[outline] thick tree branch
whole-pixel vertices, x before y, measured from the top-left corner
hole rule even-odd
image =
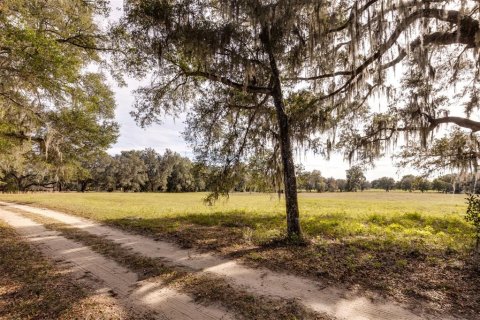
[[[268,101],[269,95],[265,95],[263,99],[259,102],[254,104],[255,105],[242,105],[234,103],[235,104],[230,103],[226,104],[226,107],[229,108],[234,109],[253,110],[257,110],[261,107]]]
[[[200,71],[185,71],[182,73],[186,76],[197,77],[202,77],[216,82],[220,82],[228,86],[241,91],[245,90],[246,91],[252,93],[271,94],[271,90],[270,88],[251,85],[244,85],[240,83],[235,82],[227,78],[210,72]]]
[[[72,38],[62,39],[57,39],[56,41],[60,43],[67,43],[76,47],[87,50],[98,51],[115,51],[116,49],[112,47],[113,48],[105,47],[101,47],[94,45],[86,43],[83,43],[76,38],[77,37],[70,37]]]
[[[338,76],[348,76],[352,74],[352,71],[340,71],[336,72],[328,73],[316,76],[308,77],[300,77],[286,78],[283,80],[291,81],[289,80],[300,81],[305,81],[318,80],[326,78],[330,78]]]
[[[53,34],[58,37],[56,40],[59,43],[67,43],[74,46],[84,49],[88,50],[101,51],[115,51],[115,48],[104,47],[100,47],[95,44],[97,40],[101,40],[105,39],[105,35],[98,35],[84,34],[80,33],[75,35],[70,36],[66,38],[59,32],[53,28],[49,29],[42,30]]]
[[[432,129],[437,126],[441,124],[450,123],[452,123],[464,128],[472,130],[472,132],[475,132],[480,131],[480,122],[476,121],[466,118],[451,116],[446,116],[448,117],[436,118],[431,118],[431,116],[428,120],[431,124]]]

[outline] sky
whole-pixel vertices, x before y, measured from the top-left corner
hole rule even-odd
[[[116,119],[120,126],[120,136],[117,142],[110,148],[109,153],[114,154],[124,150],[139,150],[147,148],[153,148],[162,155],[167,148],[182,155],[193,159],[194,156],[191,149],[184,140],[182,134],[184,130],[184,119],[180,118],[176,119],[169,117],[163,119],[162,124],[155,124],[144,129],[137,126],[130,113],[133,109],[135,99],[133,91],[144,83],[149,79],[142,80],[130,79],[126,78],[127,86],[121,87],[117,86],[114,81],[110,81],[111,87],[115,94],[117,104],[116,115]],[[342,154],[333,154],[329,161],[320,156],[307,152],[305,155],[302,151],[302,154],[296,156],[296,162],[302,164],[306,171],[316,170],[320,170],[323,176],[328,177],[345,178],[345,172],[350,166],[348,162],[344,160]],[[394,164],[390,156],[377,160],[374,168],[365,171],[365,175],[368,180],[373,180],[385,176],[393,177],[398,180],[404,175],[409,174],[419,174],[416,170],[409,168],[399,170]],[[114,22],[121,14],[121,9],[123,0],[111,0],[112,9],[109,20]]]

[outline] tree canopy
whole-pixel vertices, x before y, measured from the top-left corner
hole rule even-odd
[[[397,1],[368,0],[351,2],[348,22],[336,29],[336,40],[331,46],[338,46],[340,52],[346,52],[351,59],[345,60],[332,59],[339,63],[333,73],[310,73],[307,79],[320,82],[325,77],[334,77],[339,80],[329,94],[334,99],[345,97],[349,100],[360,92],[370,94],[370,98],[364,101],[363,106],[343,119],[344,125],[339,144],[351,159],[355,157],[362,161],[372,161],[398,142],[416,143],[418,152],[423,152],[431,145],[430,140],[441,127],[459,128],[468,133],[474,133],[480,129],[480,124],[474,115],[478,108],[478,46],[479,18],[478,2],[465,0],[457,1]],[[469,137],[475,143],[476,139],[473,135]],[[458,161],[452,165],[457,169]]]
[[[26,158],[28,162],[44,162],[44,166],[53,163],[60,173],[68,166],[75,166],[72,162],[78,162],[80,158],[106,148],[117,139],[118,125],[113,121],[115,104],[113,94],[106,84],[106,79],[101,73],[89,72],[88,67],[95,63],[102,63],[99,51],[107,50],[106,42],[94,20],[95,15],[107,13],[107,5],[106,1],[5,0],[0,5],[0,83],[0,148],[5,152]],[[20,166],[23,160],[18,160]]]
[[[121,35],[130,35],[126,46],[131,54],[121,62],[134,73],[141,73],[152,69],[154,74],[152,84],[139,90],[135,115],[140,124],[145,125],[157,120],[163,114],[175,114],[189,108],[187,138],[193,145],[198,156],[206,162],[223,165],[223,170],[219,171],[225,181],[234,176],[241,160],[253,154],[269,154],[271,161],[283,173],[282,186],[286,199],[288,234],[297,236],[301,234],[297,199],[293,144],[320,151],[324,148],[316,134],[328,125],[328,120],[323,112],[312,112],[312,95],[325,89],[320,87],[316,90],[295,90],[304,81],[301,77],[305,70],[317,70],[321,64],[318,57],[324,57],[320,53],[333,38],[327,35],[329,26],[342,23],[345,14],[330,4],[317,1],[158,1],[125,1],[125,15],[117,31]],[[228,191],[219,189],[218,193]]]

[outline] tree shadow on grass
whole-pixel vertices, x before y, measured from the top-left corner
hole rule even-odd
[[[411,246],[401,245],[379,239],[358,239],[352,238],[341,241],[323,241],[319,243],[313,243],[305,247],[292,246],[279,242],[271,242],[258,247],[235,251],[232,257],[243,259],[248,265],[268,268],[272,270],[286,272],[311,278],[327,285],[343,284],[372,297],[379,295],[390,297],[415,309],[424,309],[442,314],[450,313],[469,319],[476,319],[480,313],[480,274],[479,261],[469,254],[450,251],[432,250],[413,244]]]
[[[265,233],[270,228],[277,230],[284,230],[283,215],[261,215],[255,216],[241,212],[225,212],[216,214],[197,213],[174,217],[150,219],[135,218],[113,219],[106,223],[128,230],[176,243],[185,248],[194,248],[200,251],[214,251],[228,257],[241,259],[247,264],[254,267],[266,267],[273,270],[311,278],[327,284],[335,285],[342,284],[359,290],[364,294],[381,295],[388,296],[415,308],[420,306],[434,312],[455,314],[465,318],[474,319],[480,312],[480,274],[478,270],[478,262],[471,257],[468,252],[440,246],[432,247],[420,238],[394,238],[377,234],[367,235],[351,235],[343,229],[342,222],[335,217],[325,221],[312,222],[308,229],[312,241],[301,244],[289,242],[277,234],[252,243],[245,231],[257,232],[260,227]],[[377,226],[387,228],[394,224],[406,227],[430,228],[434,232],[447,232],[452,229],[461,230],[466,226],[456,218],[441,221],[416,215],[404,215],[395,219],[375,221],[375,217],[366,218],[367,222]]]
[[[284,228],[283,216],[277,215],[260,215],[246,214],[240,211],[231,211],[220,213],[202,213],[184,214],[177,217],[165,217],[150,219],[146,219],[138,217],[132,217],[104,220],[105,223],[125,230],[157,238],[175,242],[184,248],[190,248],[194,247],[201,250],[221,250],[234,244],[245,244],[249,242],[247,233],[252,232],[259,228],[276,230]]]
[[[81,316],[78,310],[83,310],[79,306],[91,296],[91,292],[72,280],[68,275],[64,274],[50,262],[38,251],[19,239],[13,230],[0,224],[0,301],[2,301],[0,309],[0,319],[66,319]]]

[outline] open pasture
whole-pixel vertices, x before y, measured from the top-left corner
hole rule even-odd
[[[20,202],[62,210],[89,218],[145,232],[162,233],[170,233],[191,227],[222,228],[242,229],[249,240],[260,243],[281,236],[285,228],[284,201],[273,194],[233,193],[228,199],[222,198],[213,206],[206,205],[202,200],[206,195],[201,193],[58,193],[45,193],[41,194],[2,194],[0,200]],[[302,193],[299,198],[303,230],[309,238],[325,238],[339,240],[354,237],[380,237],[398,243],[406,241],[417,240],[429,245],[460,250],[469,245],[472,229],[463,217],[466,208],[464,195],[427,193],[389,192],[372,191],[352,193]]]

